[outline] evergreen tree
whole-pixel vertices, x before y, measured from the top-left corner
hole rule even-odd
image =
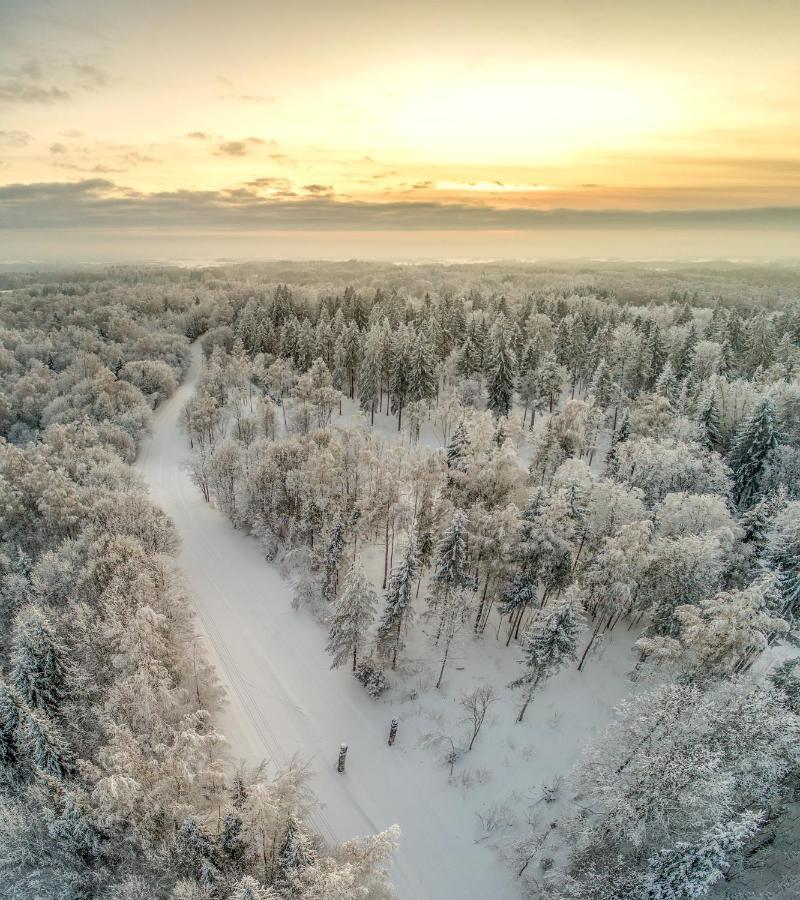
[[[520,628],[525,612],[532,607],[538,598],[536,581],[524,572],[519,572],[515,577],[512,583],[503,594],[499,609],[500,615],[509,615],[509,628],[506,646],[510,643],[512,637],[518,637]]]
[[[74,771],[74,757],[57,725],[42,712],[32,709],[25,709],[22,717],[21,742],[26,755],[40,771],[57,779],[65,781]]]
[[[225,815],[219,841],[220,850],[231,864],[238,866],[244,858],[247,848],[247,843],[242,834],[243,824],[241,817],[235,813],[230,812]]]
[[[380,340],[380,332],[378,328],[372,328],[368,333],[365,343],[363,356],[359,370],[358,388],[360,407],[363,412],[369,412],[371,424],[374,424],[374,412],[380,401],[382,370],[382,356]]]
[[[511,683],[511,687],[524,687],[523,704],[515,721],[522,722],[526,710],[539,684],[553,675],[569,661],[576,659],[577,640],[582,621],[578,598],[574,592],[568,592],[561,600],[551,606],[538,610],[524,635],[523,654],[524,674]]]
[[[0,770],[6,778],[12,777],[11,772],[18,762],[18,736],[17,732],[20,721],[20,710],[21,702],[15,691],[0,676]]]
[[[304,833],[295,817],[290,814],[283,842],[280,848],[278,859],[278,866],[282,878],[291,884],[301,871],[313,861],[313,852],[308,838]]]
[[[511,410],[514,389],[516,360],[504,329],[505,321],[499,318],[492,330],[487,368],[487,378],[488,406],[496,416],[507,416]]]
[[[384,610],[379,625],[377,639],[380,652],[386,657],[391,656],[391,667],[396,668],[397,654],[401,648],[403,632],[410,627],[413,616],[413,599],[414,583],[419,573],[418,552],[416,530],[412,528],[399,566],[392,570],[388,586]]]
[[[539,395],[543,398],[547,398],[550,413],[553,412],[554,402],[556,406],[565,376],[564,368],[558,363],[555,353],[550,351],[543,355],[541,364],[538,371],[539,389]]]
[[[713,384],[706,394],[700,398],[697,420],[702,432],[703,442],[708,449],[719,452],[722,447],[722,438],[720,428],[720,417],[715,388]]]
[[[613,380],[608,366],[604,358],[601,358],[594,372],[588,391],[588,395],[594,398],[596,404],[601,410],[605,410],[610,404],[612,397],[612,384]]]
[[[415,338],[410,358],[410,374],[409,397],[415,401],[427,401],[435,398],[437,387],[437,381],[434,352],[424,333],[420,331]]]
[[[101,854],[102,838],[87,809],[80,803],[74,793],[68,793],[63,811],[59,817],[49,824],[48,833],[57,843],[61,851],[69,853],[77,857],[87,866],[95,865]]]
[[[369,629],[375,618],[377,595],[366,575],[360,560],[357,556],[346,577],[341,595],[336,602],[335,609],[329,623],[329,640],[326,648],[333,658],[331,668],[339,667],[352,657],[352,668],[356,670],[358,653],[365,643]]]
[[[23,702],[33,709],[40,710],[51,716],[58,714],[67,693],[68,668],[65,650],[56,638],[52,627],[42,611],[34,606],[27,606],[17,617],[13,638],[11,682]]]
[[[437,544],[433,582],[435,596],[442,597],[471,585],[471,578],[468,571],[466,518],[460,509],[456,509],[450,524],[442,534]]]
[[[668,849],[660,851],[650,859],[646,879],[646,891],[643,896],[647,900],[679,900],[706,896],[711,887],[724,877],[734,858],[744,845],[761,827],[763,816],[747,810],[735,819],[717,825],[702,834],[698,840],[692,842],[680,841]]]
[[[734,483],[732,494],[735,505],[742,511],[753,505],[762,495],[762,479],[772,451],[781,443],[782,437],[779,430],[777,417],[772,401],[767,397],[758,404],[751,415],[740,428],[728,456],[728,463],[733,471]]]
[[[446,455],[447,465],[449,469],[453,469],[459,471],[464,471],[466,466],[466,460],[468,456],[470,443],[465,424],[463,420],[456,428],[452,434],[450,442],[447,447]]]
[[[336,598],[338,587],[339,573],[345,542],[345,528],[344,523],[340,517],[331,534],[331,538],[324,557],[324,576],[322,590],[322,596],[326,603],[330,603]]]
[[[391,341],[391,359],[389,373],[389,388],[391,395],[391,410],[398,415],[398,431],[401,430],[403,409],[408,399],[411,386],[411,367],[410,363],[412,336],[409,328],[399,328]]]
[[[781,596],[781,615],[794,626],[800,616],[800,500],[786,504],[784,509],[776,514],[767,532],[764,553],[764,561],[778,576],[777,586]]]

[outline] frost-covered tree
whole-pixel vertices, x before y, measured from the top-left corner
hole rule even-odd
[[[500,317],[493,327],[490,336],[488,354],[486,363],[488,402],[488,406],[496,416],[507,416],[511,410],[515,381],[516,360],[513,349],[510,345],[505,329],[505,321]]]
[[[537,611],[527,628],[522,642],[524,674],[512,682],[510,686],[523,688],[523,702],[516,719],[518,723],[523,721],[525,712],[539,686],[570,661],[576,658],[577,640],[583,618],[577,591],[567,591],[560,600]]]
[[[356,670],[358,654],[366,643],[369,630],[374,620],[377,606],[377,595],[365,573],[362,563],[357,556],[345,578],[341,594],[336,602],[329,624],[329,638],[326,650],[332,655],[332,668],[339,667],[352,658],[352,671]]]
[[[778,420],[772,401],[767,398],[757,405],[750,416],[742,425],[737,433],[727,459],[733,474],[732,498],[738,509],[745,510],[754,504],[763,494],[762,482],[770,456],[782,441]]]
[[[415,586],[419,573],[419,554],[416,530],[413,526],[409,533],[399,566],[393,569],[389,579],[384,608],[379,625],[377,635],[378,647],[382,655],[391,659],[391,667],[395,669],[398,653],[402,647],[403,634],[411,626],[413,619],[413,603]]]
[[[770,524],[765,536],[764,561],[777,575],[777,586],[781,599],[779,612],[794,629],[800,615],[800,502],[794,501],[785,505],[784,509],[776,514]]]
[[[16,620],[12,648],[11,684],[23,702],[32,709],[41,711],[49,716],[55,716],[62,712],[62,705],[68,693],[69,666],[65,649],[57,637],[50,623],[42,611],[33,605],[22,609]]]
[[[679,841],[671,847],[660,851],[649,859],[642,894],[648,900],[679,900],[706,896],[712,886],[722,879],[747,841],[755,835],[765,821],[763,814],[747,810],[732,820],[714,825],[692,842]]]

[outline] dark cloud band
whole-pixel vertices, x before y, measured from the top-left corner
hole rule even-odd
[[[725,209],[663,210],[658,211],[502,208],[474,204],[415,201],[359,202],[318,194],[288,199],[262,196],[256,183],[220,191],[181,190],[166,192],[143,193],[116,185],[104,178],[75,181],[0,185],[0,229],[113,228],[135,230],[176,228],[206,231],[235,229],[244,231],[309,229],[318,230],[491,230],[689,228],[714,229],[767,229],[800,230],[800,206]]]

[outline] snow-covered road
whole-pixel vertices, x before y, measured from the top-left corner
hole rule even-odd
[[[337,842],[399,824],[403,833],[392,876],[403,900],[457,900],[518,898],[518,889],[509,872],[486,847],[475,844],[475,822],[459,792],[447,784],[446,773],[433,759],[408,746],[415,738],[411,728],[401,729],[397,745],[390,749],[385,742],[393,710],[390,704],[371,701],[347,671],[330,671],[323,629],[305,612],[291,609],[291,585],[264,559],[255,541],[235,529],[223,514],[205,503],[182,466],[190,448],[179,426],[179,412],[193,390],[202,365],[199,344],[193,347],[191,369],[182,387],[155,413],[152,437],[143,443],[136,466],[148,483],[152,498],[173,518],[183,542],[179,558],[212,657],[230,700],[221,722],[237,757],[251,763],[266,759],[278,767],[296,753],[311,763],[315,773],[311,784],[321,806],[311,819],[327,839]],[[340,742],[348,743],[347,773],[339,775],[334,768]]]

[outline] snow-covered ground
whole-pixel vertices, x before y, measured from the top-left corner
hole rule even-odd
[[[330,671],[325,629],[306,611],[291,608],[293,585],[265,560],[256,541],[235,529],[223,513],[206,504],[183,468],[189,444],[178,424],[180,410],[193,391],[201,366],[200,347],[194,346],[190,374],[177,393],[156,412],[152,437],[143,444],[137,463],[155,501],[173,518],[183,541],[180,558],[198,617],[230,701],[221,721],[236,757],[252,763],[265,759],[277,767],[295,754],[310,762],[315,772],[311,785],[321,804],[311,821],[328,840],[340,841],[399,823],[403,834],[393,873],[400,898],[519,898],[520,886],[496,850],[532,815],[544,825],[557,817],[568,794],[549,806],[541,800],[542,787],[567,774],[590,736],[609,721],[611,708],[633,687],[626,677],[633,664],[631,633],[615,632],[602,651],[602,659],[591,659],[583,674],[570,667],[548,682],[532,704],[522,725],[514,722],[518,699],[506,686],[519,670],[518,654],[490,624],[482,638],[464,637],[454,650],[441,691],[433,689],[438,656],[419,627],[409,645],[404,681],[379,701],[371,700],[346,669]],[[498,696],[472,752],[461,757],[451,781],[439,753],[424,745],[422,735],[441,734],[458,740],[464,732],[459,696],[481,683],[491,684]],[[349,745],[346,774],[338,775],[334,765],[341,741]],[[401,720],[396,746],[386,746],[391,717]],[[377,547],[364,555],[378,558]]]

